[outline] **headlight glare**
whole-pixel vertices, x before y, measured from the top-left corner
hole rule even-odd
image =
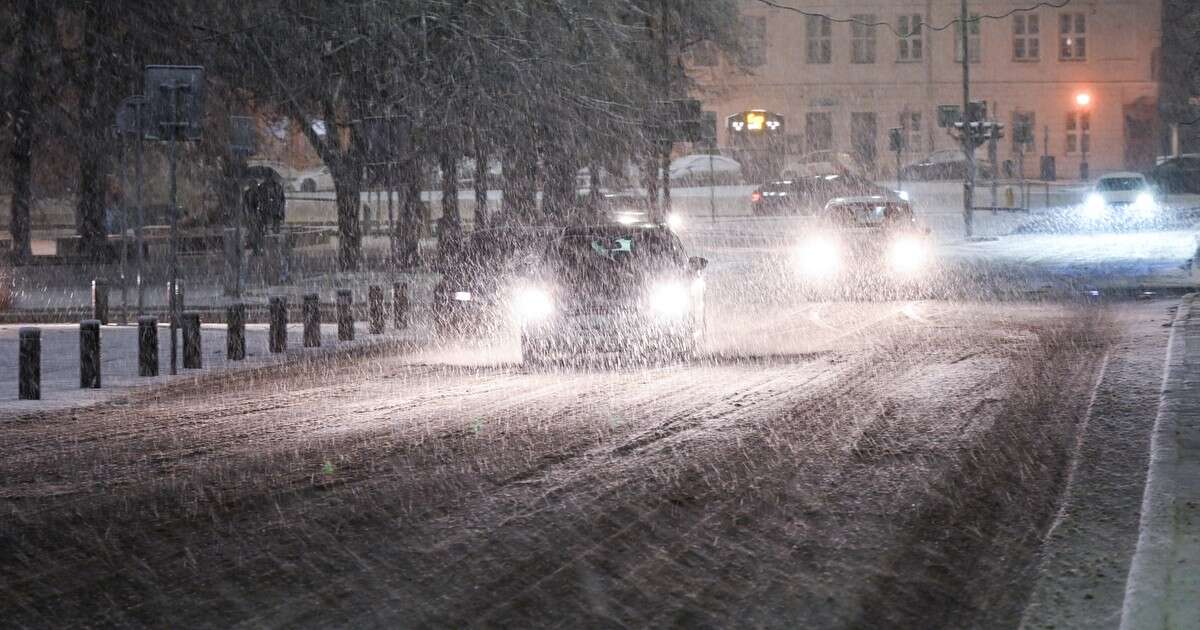
[[[1098,193],[1093,192],[1087,196],[1081,210],[1083,217],[1094,220],[1103,218],[1107,212],[1107,203],[1103,197]]]
[[[895,271],[906,274],[918,271],[927,265],[930,253],[927,243],[918,238],[910,236],[903,236],[894,240],[890,245],[888,252],[888,258],[891,268]]]
[[[682,283],[668,282],[654,286],[649,293],[648,302],[650,309],[655,315],[666,318],[678,318],[687,314],[690,309],[690,293],[688,287]]]
[[[525,286],[517,289],[514,293],[512,303],[513,314],[521,322],[544,320],[554,312],[554,304],[550,293],[541,287],[531,286]]]
[[[841,253],[837,241],[827,237],[812,237],[803,242],[796,253],[796,263],[801,273],[811,277],[825,277],[833,275],[841,266]]]

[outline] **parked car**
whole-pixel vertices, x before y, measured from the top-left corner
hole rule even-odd
[[[1200,156],[1194,155],[1183,156],[1166,158],[1146,173],[1147,178],[1155,184],[1161,192],[1172,194],[1200,194]]]
[[[807,176],[834,174],[852,175],[862,178],[868,178],[868,169],[859,159],[850,153],[831,151],[813,151],[787,163],[781,173],[783,179],[790,179]]]
[[[718,155],[698,154],[691,154],[677,158],[669,164],[671,181],[681,186],[694,185],[728,185],[740,183],[742,179],[742,169],[741,164],[730,158]]]
[[[900,169],[900,178],[907,181],[947,181],[962,180],[966,178],[967,166],[965,156],[960,149],[947,149],[934,152],[919,161],[907,164]],[[984,160],[976,160],[976,169],[977,177],[981,179],[992,179],[995,174],[995,166]]]
[[[788,214],[813,215],[824,209],[829,200],[840,197],[869,196],[895,196],[892,192],[864,178],[855,175],[827,174],[826,175],[804,176],[767,182],[751,193],[752,214],[758,216]]]

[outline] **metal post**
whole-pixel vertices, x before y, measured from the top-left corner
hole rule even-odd
[[[34,327],[24,327],[19,330],[19,349],[18,388],[19,400],[40,400],[41,329]]]
[[[717,217],[715,199],[715,190],[716,184],[715,180],[714,157],[712,151],[714,151],[716,147],[710,147],[709,159],[710,175],[710,196],[710,207],[711,221],[715,224]]]
[[[407,283],[393,283],[393,305],[394,327],[398,330],[407,328],[408,324],[408,292]]]
[[[125,325],[128,321],[127,268],[127,251],[128,245],[126,234],[128,227],[128,169],[127,165],[128,153],[124,134],[118,133],[121,156],[121,181],[122,191],[119,218],[120,239],[119,276],[121,296],[121,307],[119,324]]]
[[[179,325],[179,317],[182,312],[183,290],[177,280],[172,280],[167,283],[168,297],[168,311],[169,329],[171,337],[170,350],[170,362],[169,371],[170,375],[177,375],[177,349],[175,332]]]
[[[341,341],[352,341],[354,338],[354,322],[352,310],[352,293],[350,289],[338,289],[336,296],[336,304],[338,328],[338,339]]]
[[[144,229],[145,221],[143,203],[143,156],[144,130],[142,126],[144,120],[142,111],[145,102],[140,100],[133,103],[135,114],[137,118],[137,134],[135,168],[135,184],[137,215],[137,223],[135,236],[136,252],[137,314],[140,318],[144,313]]]
[[[989,132],[991,137],[989,138],[988,157],[992,164],[993,171],[991,179],[990,189],[991,193],[991,204],[993,208],[998,207],[998,177],[1000,173],[997,168],[998,156],[998,143],[994,126]]]
[[[151,316],[140,316],[138,320],[138,337],[139,377],[156,377],[159,373],[158,335],[158,319]]]
[[[384,164],[385,184],[387,197],[388,215],[389,262],[386,268],[390,269],[394,268],[397,258],[397,249],[395,221],[395,211],[393,205],[393,194],[392,163],[389,162]]]
[[[85,389],[90,388],[97,389],[101,387],[100,324],[99,320],[91,319],[80,322],[80,387]]]
[[[368,291],[369,319],[369,328],[370,334],[374,335],[383,334],[385,326],[384,301],[383,289],[378,286],[370,286]]]
[[[286,351],[287,335],[287,322],[288,318],[286,297],[270,297],[269,352],[274,353],[281,353]]]
[[[186,369],[202,369],[201,322],[199,313],[192,312],[182,314],[182,336],[183,348],[182,367]]]
[[[172,111],[171,122],[169,126],[169,190],[170,236],[169,240],[170,276],[173,286],[178,284],[178,220],[177,191],[177,134],[179,129],[178,114],[178,94],[181,86],[173,85],[160,87],[170,90]],[[182,311],[179,303],[173,303],[170,322],[170,374],[174,376],[177,372],[177,330]]]
[[[109,285],[107,281],[102,279],[94,279],[92,283],[92,303],[93,319],[99,320],[103,326],[109,324]]]
[[[969,42],[969,16],[967,0],[961,0],[960,24],[962,53],[962,81],[963,103],[962,115],[963,125],[962,143],[966,164],[966,178],[964,182],[963,206],[965,237],[970,238],[973,234],[973,223],[974,191],[976,174],[975,167],[973,137],[969,113],[970,107],[970,65]]]
[[[319,294],[307,294],[303,296],[303,320],[304,324],[303,341],[304,347],[321,347],[321,319],[319,299]]]
[[[227,360],[238,361],[245,359],[245,333],[246,305],[242,303],[236,303],[227,307],[226,315],[227,331]]]

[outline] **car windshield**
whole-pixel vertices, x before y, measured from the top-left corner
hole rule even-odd
[[[1097,182],[1097,190],[1107,192],[1124,192],[1138,190],[1146,187],[1146,183],[1144,179],[1131,177],[1120,177],[1118,178],[1103,178]]]
[[[564,236],[557,244],[553,251],[553,259],[569,274],[598,275],[617,273],[639,273],[645,271],[659,270],[681,264],[680,254],[669,235],[653,231],[631,231],[627,232],[600,232],[589,234],[577,234]]]

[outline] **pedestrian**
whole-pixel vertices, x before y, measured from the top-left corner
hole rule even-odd
[[[247,232],[247,242],[254,255],[261,254],[264,237],[264,226],[260,209],[261,203],[258,183],[250,182],[243,194],[244,214]]]
[[[273,234],[280,234],[285,220],[286,202],[283,187],[275,177],[269,177],[262,182],[259,192],[261,208],[265,223],[269,222]]]

